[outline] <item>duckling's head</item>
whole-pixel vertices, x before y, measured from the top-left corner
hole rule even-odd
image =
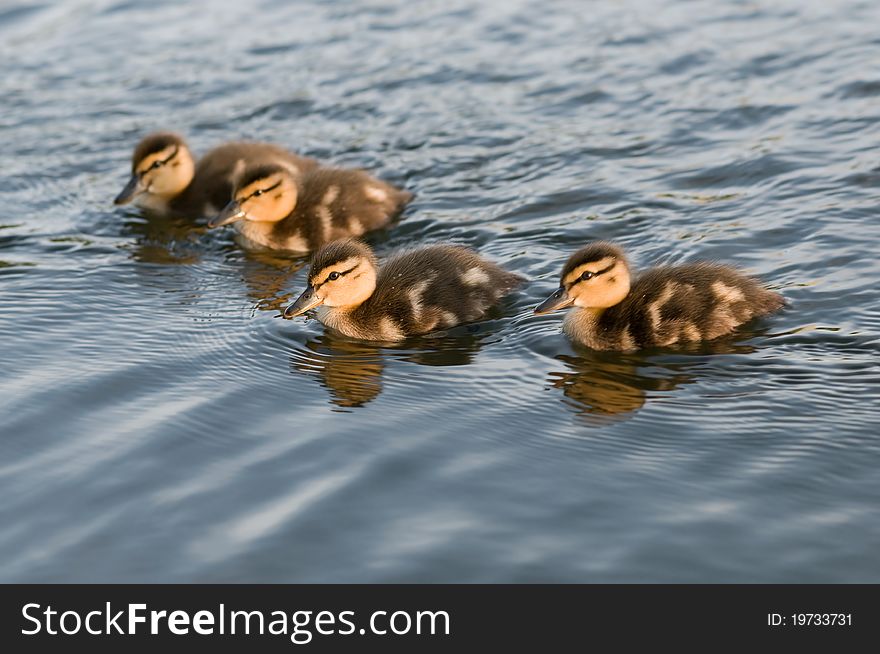
[[[284,311],[284,317],[295,317],[319,306],[323,306],[350,310],[355,308],[369,298],[375,290],[377,274],[375,258],[371,249],[362,242],[350,238],[331,242],[319,249],[313,257],[308,276],[309,285],[296,301]]]
[[[234,187],[232,201],[209,223],[211,227],[224,225],[243,220],[271,223],[280,221],[289,215],[296,206],[298,195],[296,179],[293,170],[282,163],[260,164],[247,168],[239,175]]]
[[[161,132],[148,135],[136,146],[132,159],[132,174],[130,180],[113,202],[118,205],[126,204],[133,200],[144,206],[166,202],[181,193],[191,182],[194,176],[195,166],[192,155],[182,138],[177,134]]]
[[[590,309],[603,309],[616,305],[626,297],[630,289],[630,273],[626,258],[621,248],[609,242],[594,242],[575,252],[567,261],[562,271],[559,289],[533,310],[538,315],[573,306]]]

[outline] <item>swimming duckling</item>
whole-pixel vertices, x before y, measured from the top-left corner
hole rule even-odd
[[[784,298],[762,287],[760,283],[730,267],[713,263],[701,263],[653,268],[640,275],[631,284],[629,267],[622,249],[608,242],[594,242],[573,254],[563,267],[560,288],[534,310],[537,315],[572,306],[578,307],[566,316],[562,328],[570,338],[591,348],[628,351],[651,346],[666,346],[681,342],[710,340],[729,333],[752,318],[770,313],[784,306]]]
[[[391,256],[378,271],[375,256],[367,245],[350,238],[333,242],[321,248],[314,256],[308,276],[309,285],[299,298],[285,310],[284,317],[296,317],[314,308],[321,323],[351,337],[366,340],[399,341],[410,335],[423,334],[479,319],[502,297],[518,286],[524,278],[506,271],[464,247],[447,245],[432,245]]]
[[[232,198],[233,179],[242,172],[247,162],[280,162],[298,175],[318,166],[314,159],[301,157],[273,144],[252,142],[232,142],[217,147],[207,153],[196,163],[192,154],[182,137],[173,133],[162,132],[149,135],[142,139],[135,149],[132,159],[132,177],[114,201],[118,206],[133,201],[140,207],[160,213],[197,217],[217,214]]]
[[[411,193],[397,189],[361,170],[349,170],[319,167],[299,177],[285,165],[275,163],[247,167],[236,183],[232,201],[209,223],[212,227],[233,223],[247,245],[265,248],[304,252],[311,251],[335,239],[361,235],[368,231],[383,227],[399,214],[412,197]]]

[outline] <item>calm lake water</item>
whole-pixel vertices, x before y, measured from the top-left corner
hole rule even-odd
[[[880,581],[880,221],[880,5],[876,2],[668,2],[401,2],[200,2],[122,2],[4,3],[0,8],[0,340],[0,581],[519,582]],[[211,232],[182,220],[156,220],[111,202],[127,179],[130,151],[141,135],[158,127],[183,131],[197,153],[231,138],[266,139],[339,165],[363,167],[418,194],[399,226],[370,238],[380,257],[404,245],[445,241],[466,244],[532,281],[478,328],[383,348],[327,335],[318,322],[281,320],[278,311],[304,287],[304,260],[244,253],[228,231]],[[708,347],[599,354],[572,347],[560,332],[561,316],[533,317],[530,309],[554,289],[565,257],[595,237],[620,241],[638,266],[714,257],[757,274],[789,300],[789,309]]]

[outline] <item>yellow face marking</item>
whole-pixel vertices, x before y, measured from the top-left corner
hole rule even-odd
[[[356,267],[360,265],[361,257],[351,257],[349,258],[321,269],[318,274],[311,278],[311,282],[313,286],[317,286],[329,281],[334,281],[328,279],[331,274],[335,272],[340,274],[353,269],[352,273],[357,273]]]
[[[161,150],[150,154],[143,158],[138,164],[136,168],[136,172],[142,175],[149,171],[156,162],[160,161],[164,161],[170,157],[177,150],[179,146],[172,144]],[[167,163],[171,164],[173,159]]]
[[[590,272],[595,273],[604,270],[616,262],[615,257],[608,256],[598,261],[586,263],[577,267],[567,275],[563,280],[563,285],[567,288],[574,284],[581,276],[585,272]]]
[[[269,193],[277,191],[280,192],[282,179],[281,175],[274,175],[259,179],[238,190],[236,194],[236,201],[243,203],[250,199],[256,199],[262,196],[254,194],[258,192],[264,192],[271,188],[273,190]]]

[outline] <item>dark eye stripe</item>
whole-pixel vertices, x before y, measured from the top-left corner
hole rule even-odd
[[[179,149],[180,148],[176,146],[172,152],[166,159],[162,160],[155,160],[149,167],[138,174],[142,176],[148,172],[168,163],[178,154]]]
[[[270,187],[263,189],[258,189],[248,196],[241,201],[246,201],[246,200],[256,196],[262,195],[263,193],[267,193],[277,188],[281,185],[281,179],[277,183]]]
[[[315,285],[315,289],[321,286],[329,280],[330,280],[330,275],[334,274],[334,273],[338,275],[337,279],[352,272],[356,267],[357,269],[357,264],[350,269],[343,271],[334,271],[330,273],[325,281]]]
[[[605,273],[610,271],[616,265],[617,261],[615,261],[605,268],[598,271],[586,271],[569,284],[569,288],[573,286],[582,281],[585,281],[589,279]],[[583,277],[588,273],[590,273],[586,279]]]
[[[179,148],[180,147],[175,146],[175,148],[171,154],[165,159],[160,162],[163,164],[165,164],[169,162],[178,154]]]

